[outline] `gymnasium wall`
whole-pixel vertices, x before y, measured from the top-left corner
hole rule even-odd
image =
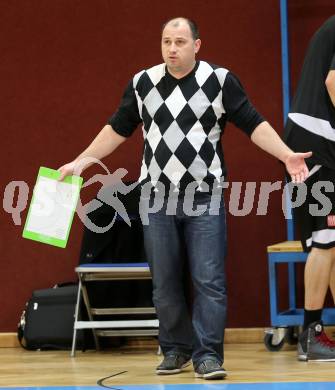
[[[234,0],[193,0],[163,2],[150,0],[117,1],[109,0],[12,0],[0,2],[0,56],[1,168],[1,194],[10,181],[25,181],[28,185],[30,198],[39,165],[56,168],[71,160],[87,146],[117,107],[125,85],[135,72],[161,62],[160,49],[160,31],[163,21],[175,16],[187,16],[197,21],[201,31],[202,45],[199,58],[225,66],[238,75],[256,107],[278,131],[282,133],[282,111],[279,0]],[[286,229],[281,204],[281,192],[277,191],[270,196],[268,212],[265,216],[257,216],[257,194],[250,215],[234,216],[228,212],[228,245],[227,268],[229,296],[228,327],[253,327],[270,325],[269,308],[266,245],[286,239]],[[0,332],[14,332],[21,312],[33,289],[52,287],[54,283],[75,279],[74,268],[77,264],[83,228],[80,219],[76,216],[67,249],[60,249],[20,238],[27,210],[21,213],[21,224],[15,225],[10,214],[1,209],[0,242],[1,265],[0,280]],[[242,132],[230,125],[226,129],[223,141],[228,168],[228,182],[256,182],[258,195],[261,181],[283,181],[284,172],[281,164],[255,147]],[[291,39],[293,85],[295,85],[308,41],[313,32],[334,10],[333,0],[289,1],[289,16]],[[105,161],[111,172],[120,167],[128,169],[128,179],[137,179],[139,172],[143,143],[139,129],[133,136]],[[99,187],[94,186],[84,191],[84,199],[89,200]],[[98,168],[90,168],[85,175],[87,179],[97,172],[104,173]],[[230,189],[225,196],[229,204]]]

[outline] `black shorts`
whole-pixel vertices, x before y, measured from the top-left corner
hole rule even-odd
[[[305,183],[307,191],[306,195],[306,199],[299,207],[295,207],[293,202],[293,212],[294,218],[301,233],[301,240],[304,250],[308,252],[314,247],[324,249],[329,249],[335,246],[335,170],[322,166],[314,166],[310,171],[310,176],[306,179]],[[301,191],[299,196],[303,199],[304,195],[302,189],[298,190],[299,184],[293,191],[292,201],[295,202],[297,201],[298,192]]]

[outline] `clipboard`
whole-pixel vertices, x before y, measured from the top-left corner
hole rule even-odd
[[[40,167],[23,232],[22,237],[55,246],[65,248],[67,243],[83,180],[83,178],[78,176],[68,176],[61,182],[57,179],[61,176],[59,171],[44,167]]]

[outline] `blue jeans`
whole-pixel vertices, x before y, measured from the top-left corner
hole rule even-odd
[[[166,203],[159,212],[149,214],[149,225],[144,226],[144,238],[146,253],[151,270],[153,281],[153,300],[159,320],[159,342],[165,356],[173,351],[191,357],[196,368],[204,359],[217,360],[221,365],[223,361],[223,346],[227,304],[225,269],[226,235],[226,227],[224,203],[222,198],[220,206],[216,211],[217,215],[210,215],[210,196],[206,194],[197,194],[194,203],[195,207],[202,205],[208,206],[206,212],[198,216],[188,216],[183,209],[183,202],[179,200],[176,209],[176,215],[166,215]],[[192,319],[189,313],[184,292],[183,273],[186,250],[193,286],[193,298]]]

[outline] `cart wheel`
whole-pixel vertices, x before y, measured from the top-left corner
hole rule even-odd
[[[264,343],[267,349],[272,352],[276,352],[280,350],[283,346],[285,341],[285,337],[280,340],[279,341],[277,336],[276,338],[275,335],[271,333],[266,333],[264,337]]]
[[[296,345],[298,342],[299,327],[296,327],[292,326],[287,328],[285,336],[285,341],[290,345]]]

